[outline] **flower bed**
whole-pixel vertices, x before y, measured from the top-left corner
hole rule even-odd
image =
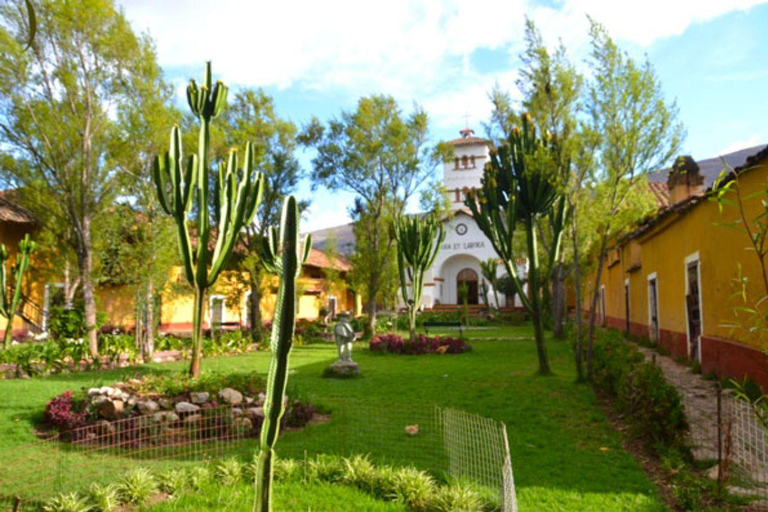
[[[48,402],[44,415],[43,431],[58,431],[60,440],[79,443],[112,444],[128,449],[146,445],[176,445],[184,442],[184,438],[225,440],[259,435],[264,417],[264,380],[254,374],[226,376],[206,374],[198,380],[191,380],[184,374],[150,375],[98,388],[84,389],[78,393],[67,391]],[[301,428],[311,421],[321,419],[311,403],[285,398],[286,411],[281,422],[281,428]]]
[[[457,354],[466,352],[471,350],[471,346],[459,338],[445,337],[427,337],[423,335],[418,335],[416,341],[412,342],[394,334],[375,335],[370,344],[370,350],[374,352],[389,353],[408,355],[439,354]]]

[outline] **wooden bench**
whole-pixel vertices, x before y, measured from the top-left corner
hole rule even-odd
[[[446,321],[442,322],[436,321],[428,321],[423,323],[424,330],[426,335],[429,335],[429,327],[453,327],[458,328],[460,337],[463,337],[463,326],[461,322],[454,322]]]

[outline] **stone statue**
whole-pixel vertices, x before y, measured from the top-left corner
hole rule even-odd
[[[341,313],[338,315],[339,321],[334,328],[335,341],[336,341],[338,353],[338,361],[352,362],[352,344],[355,337],[355,333],[349,321],[349,316],[345,313]]]

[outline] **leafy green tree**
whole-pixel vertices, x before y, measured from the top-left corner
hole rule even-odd
[[[246,235],[242,240],[244,255],[240,260],[240,265],[246,272],[248,279],[246,285],[251,291],[250,301],[247,305],[249,322],[256,342],[261,339],[263,325],[260,302],[264,294],[266,271],[257,249],[266,235],[269,227],[278,223],[284,199],[295,192],[304,174],[295,156],[297,129],[293,123],[278,117],[273,99],[260,89],[245,89],[236,94],[229,109],[223,114],[223,143],[229,148],[243,139],[253,143],[256,166],[264,178],[262,201],[257,211],[254,223],[245,226]],[[303,211],[310,205],[306,200],[298,203],[299,210]]]
[[[156,67],[154,49],[148,37],[137,37],[123,14],[108,0],[88,0],[73,2],[49,0],[35,3],[36,19],[35,41],[27,52],[24,47],[29,35],[29,21],[23,0],[8,0],[0,8],[3,21],[0,34],[0,139],[14,161],[3,173],[9,186],[21,189],[26,206],[63,235],[58,242],[69,244],[76,258],[84,301],[90,352],[98,354],[96,331],[96,305],[92,275],[94,255],[92,230],[106,206],[111,205],[117,191],[116,171],[109,154],[110,141],[115,135],[115,122],[110,112],[133,94],[137,85],[154,76],[147,77],[147,70]]]
[[[586,100],[586,111],[589,117],[589,129],[597,138],[596,166],[592,194],[595,199],[590,205],[591,214],[597,217],[597,238],[593,252],[597,259],[592,286],[586,356],[587,376],[591,379],[593,371],[592,354],[599,289],[610,240],[651,208],[653,203],[640,201],[644,195],[641,191],[647,189],[644,176],[650,171],[660,169],[679,151],[685,131],[677,119],[678,110],[675,103],[669,103],[665,100],[659,80],[650,62],[637,63],[618,47],[601,24],[591,19],[590,33],[592,49],[589,64],[592,76]]]
[[[356,219],[356,245],[353,260],[358,287],[366,301],[366,311],[369,316],[368,332],[375,332],[377,298],[382,290],[387,268],[392,268],[394,241],[389,232],[389,222],[403,213],[409,200],[432,175],[437,165],[452,154],[452,148],[446,144],[429,145],[429,125],[427,113],[419,107],[406,117],[392,97],[375,95],[359,99],[356,111],[342,112],[340,118],[331,120],[325,127],[316,118],[305,129],[301,137],[303,143],[316,147],[317,154],[313,161],[312,179],[315,184],[324,186],[332,190],[345,190],[356,194],[357,199],[353,214]]]

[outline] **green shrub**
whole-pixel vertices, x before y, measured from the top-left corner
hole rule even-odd
[[[435,481],[430,475],[423,471],[412,468],[402,468],[395,471],[388,483],[390,487],[389,498],[396,502],[408,505],[411,509],[421,510],[425,508],[434,492],[436,488]]]
[[[615,398],[619,410],[629,416],[635,429],[650,442],[685,449],[685,437],[688,427],[681,398],[675,387],[667,383],[662,370],[652,362],[646,361],[644,357],[633,344],[628,343],[618,331],[597,331],[593,354],[594,376],[594,385]]]
[[[129,472],[121,478],[117,486],[119,496],[124,501],[136,505],[142,505],[157,489],[157,484],[153,475],[147,468],[138,468]]]
[[[110,512],[116,509],[120,504],[119,490],[116,484],[100,485],[94,482],[90,487],[88,493],[88,499],[96,511],[103,512]]]
[[[469,487],[460,485],[454,484],[437,488],[429,502],[429,510],[437,512],[468,511],[483,510],[483,503],[478,493]]]
[[[160,490],[172,496],[177,495],[187,489],[189,480],[188,475],[184,470],[178,469],[171,469],[159,475],[159,486]]]
[[[42,507],[45,512],[89,512],[92,507],[88,500],[84,497],[80,497],[77,493],[65,493],[67,494],[62,494],[52,499]]]
[[[234,486],[242,481],[244,473],[244,468],[242,463],[234,457],[228,458],[218,462],[215,467],[215,474],[217,481],[226,486]]]
[[[301,481],[304,477],[304,465],[299,461],[292,459],[276,459],[274,466],[274,479],[285,482],[294,482]],[[251,482],[255,477],[255,469],[256,463],[255,461],[246,467],[246,474]]]

